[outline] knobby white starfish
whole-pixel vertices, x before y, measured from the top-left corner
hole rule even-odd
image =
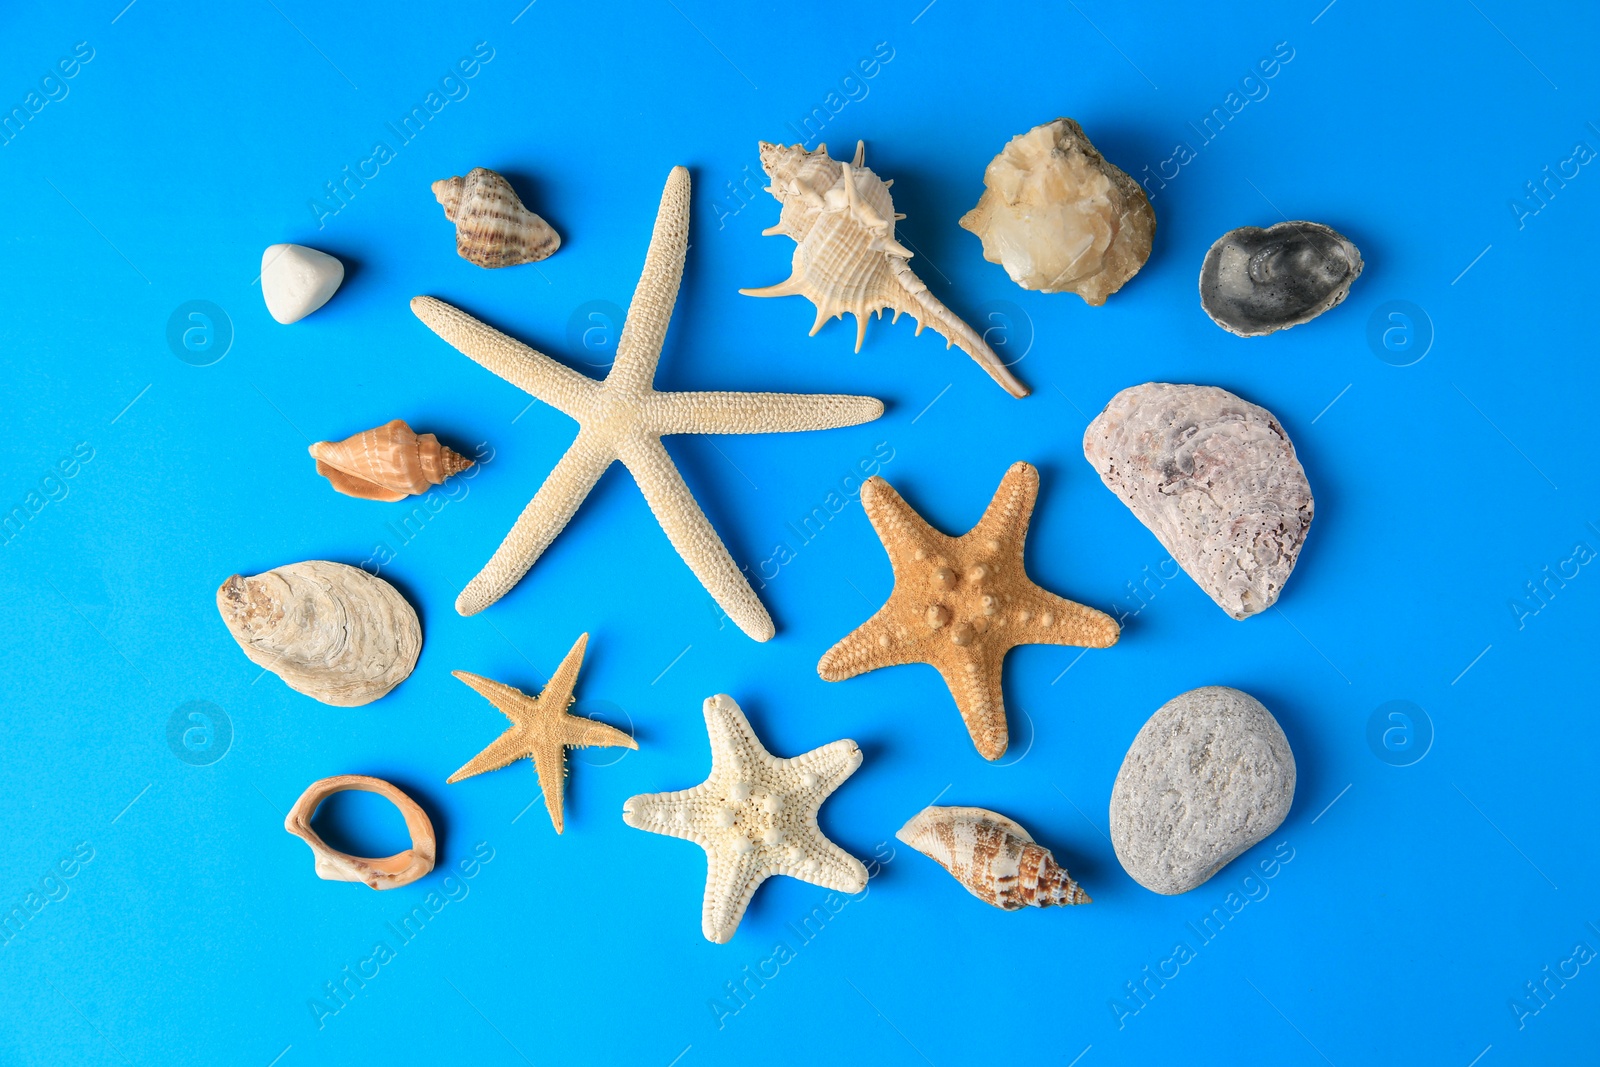
[[[420,295],[411,301],[412,311],[439,336],[496,375],[580,422],[578,436],[517,520],[494,556],[458,597],[456,607],[463,616],[477,613],[509,592],[565,526],[610,463],[620,460],[632,475],[673,546],[726,614],[748,635],[763,642],[775,634],[772,620],[702,511],[661,442],[663,435],[693,433],[718,434],[785,432],[835,428],[868,422],[882,415],[883,403],[868,396],[715,392],[656,392],[652,382],[679,289],[687,248],[691,180],[686,169],[675,166],[666,183],[641,277],[628,311],[611,372],[598,382],[536,351],[437,299]]]
[[[868,877],[864,865],[828,839],[819,828],[817,814],[822,802],[862,764],[862,753],[852,740],[839,740],[789,759],[773,757],[762,745],[736,702],[725,694],[706,699],[704,711],[712,752],[712,769],[707,781],[689,790],[632,796],[625,804],[623,818],[628,825],[655,833],[692,840],[706,850],[708,865],[702,917],[703,936],[716,944],[730,941],[756,888],[767,878],[778,873],[841,892],[854,893],[864,888]]]

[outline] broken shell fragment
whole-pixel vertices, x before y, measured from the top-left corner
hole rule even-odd
[[[1309,321],[1343,301],[1364,266],[1359,250],[1347,239],[1326,225],[1304,221],[1285,221],[1264,229],[1248,225],[1228,232],[1214,243],[1204,259],[1199,278],[1200,303],[1210,318],[1223,329],[1243,337],[1262,336]]]
[[[414,667],[423,641],[417,613],[391,584],[358,568],[333,562],[312,560],[283,566],[252,577],[233,575],[218,588],[217,606],[232,636],[252,661],[279,676],[290,688],[331,706],[359,706],[379,699],[407,677]]]
[[[303,792],[285,819],[285,830],[304,840],[313,852],[315,873],[324,880],[360,882],[381,891],[405,886],[428,874],[434,867],[436,855],[436,838],[430,819],[417,803],[395,786],[378,778],[358,775],[341,775],[315,781]],[[396,806],[404,818],[411,841],[411,848],[389,857],[367,858],[349,855],[329,847],[310,825],[316,809],[323,800],[335,793],[349,790],[371,792],[383,796]]]
[[[894,321],[907,312],[917,323],[916,334],[928,326],[973,358],[999,384],[1017,398],[1030,392],[1009,370],[981,336],[940,301],[906,264],[914,255],[895,238],[896,214],[889,189],[891,185],[864,165],[864,142],[858,142],[852,163],[832,159],[822,143],[808,153],[801,144],[788,146],[759,142],[760,163],[771,181],[766,188],[780,203],[779,222],[762,234],[788,236],[795,241],[791,277],[774,285],[740,290],[741,294],[759,297],[803,295],[818,308],[810,334],[814,336],[829,319],[854,314],[857,320],[856,352],[861,350],[869,315],[891,309]]]
[[[1144,190],[1129,175],[1104,159],[1075,120],[1061,118],[1014,137],[985,169],[985,190],[977,204],[958,223],[981,238],[985,260],[1002,265],[1018,286],[1047,293],[1074,292],[1092,306],[1100,306],[1140,270],[1150,255],[1157,220]]]
[[[946,807],[927,806],[895,833],[897,838],[938,862],[975,897],[1003,910],[1091,903],[1091,898],[1018,823],[994,812],[974,807]]]
[[[545,220],[525,207],[507,180],[496,172],[481,167],[472,169],[465,177],[457,176],[433,182],[431,187],[447,218],[456,224],[458,254],[474,264],[487,268],[497,268],[544,260],[559,248],[560,238]]]
[[[275,244],[268,247],[263,254],[260,281],[264,300],[272,317],[281,324],[291,324],[311,314],[327,302],[342,283],[345,272],[343,264],[336,258],[320,251],[296,244]]]
[[[473,465],[473,461],[440,444],[434,434],[416,434],[404,420],[396,419],[384,425],[358,433],[341,441],[323,441],[310,445],[309,452],[316,460],[316,472],[327,478],[336,491],[352,497],[393,502],[421,493]]]

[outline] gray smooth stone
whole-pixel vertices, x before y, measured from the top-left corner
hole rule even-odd
[[[1236,689],[1215,686],[1193,689],[1170,700],[1147,721],[1132,743],[1114,783],[1110,805],[1110,833],[1117,857],[1132,879],[1155,892],[1174,896],[1194,889],[1279,827],[1290,810],[1296,785],[1296,765],[1286,737],[1273,715],[1256,699]]]

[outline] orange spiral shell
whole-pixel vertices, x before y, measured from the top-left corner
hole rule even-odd
[[[316,460],[316,471],[330,481],[336,491],[354,497],[392,502],[421,493],[473,465],[473,461],[440,444],[433,433],[417,435],[404,420],[396,419],[384,425],[358,433],[341,441],[323,441],[310,445],[309,452]]]

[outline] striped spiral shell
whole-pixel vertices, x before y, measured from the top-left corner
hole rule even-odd
[[[896,837],[939,863],[977,898],[1003,910],[1083,904],[1092,900],[1055,860],[1049,851],[1038,845],[1022,827],[1006,817],[978,807],[929,807],[922,810],[897,832]]]
[[[487,268],[497,268],[544,260],[560,247],[560,237],[546,221],[525,207],[507,180],[499,174],[485,168],[473,168],[465,177],[457,176],[433,182],[431,188],[449,220],[456,224],[458,254],[474,264]]]

